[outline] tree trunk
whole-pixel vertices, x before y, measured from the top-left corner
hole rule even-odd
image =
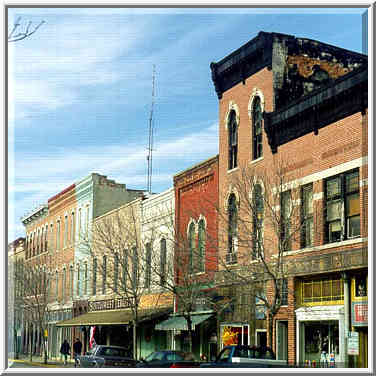
[[[269,312],[268,313],[268,344],[271,349],[273,349],[273,314]]]
[[[192,337],[193,339],[192,330],[192,320],[190,315],[189,314],[186,318],[187,322],[188,332],[188,338],[189,352],[192,352],[193,345],[192,344]]]
[[[43,350],[44,364],[47,364],[47,339],[44,334],[44,330],[45,329],[41,328],[40,333],[42,339],[41,343]]]
[[[135,320],[133,320],[133,356],[135,360],[139,359],[137,357],[137,321]]]
[[[33,337],[33,332],[32,323],[29,327],[29,350],[30,360],[32,363],[33,353],[32,355],[33,349],[32,345]]]

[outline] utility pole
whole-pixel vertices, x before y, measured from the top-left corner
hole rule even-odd
[[[152,99],[150,115],[149,122],[149,139],[148,152],[147,159],[148,163],[147,184],[147,189],[150,194],[151,194],[152,188],[151,189],[152,183],[152,164],[153,142],[153,114],[155,98],[155,65],[153,65],[152,89]]]

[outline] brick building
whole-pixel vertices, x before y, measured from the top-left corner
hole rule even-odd
[[[118,184],[104,176],[94,173],[84,179],[71,185],[49,199],[47,204],[42,205],[22,218],[26,233],[25,259],[26,263],[41,272],[46,271],[49,276],[49,304],[46,319],[48,323],[48,353],[50,357],[60,357],[60,346],[65,337],[72,343],[74,335],[80,336],[86,345],[86,339],[85,332],[79,331],[75,332],[69,327],[56,327],[58,321],[69,319],[85,310],[91,287],[91,257],[83,254],[81,246],[83,240],[89,237],[92,221],[98,216],[141,195],[143,191],[127,189],[124,184]],[[33,353],[40,353],[42,339],[35,327],[31,330],[29,325],[25,325],[23,352],[28,352],[29,345],[32,335],[28,331],[33,331]]]
[[[255,38],[217,63],[211,63],[212,77],[219,100],[219,204],[220,212],[235,216],[245,207],[244,196],[236,190],[236,182],[242,181],[242,171],[251,169],[261,179],[272,172],[272,167],[283,162],[285,183],[280,200],[272,208],[281,220],[280,227],[272,229],[270,223],[259,221],[263,217],[250,218],[252,240],[248,249],[248,262],[241,245],[237,243],[238,229],[231,230],[224,217],[219,218],[219,269],[242,267],[257,262],[252,255],[260,240],[274,239],[274,243],[264,247],[267,259],[272,262],[286,233],[290,234],[294,221],[302,224],[282,254],[287,269],[283,286],[283,302],[273,319],[272,342],[269,335],[267,322],[261,319],[255,320],[251,313],[246,317],[240,317],[235,310],[231,320],[242,329],[244,343],[272,343],[278,359],[287,359],[290,363],[321,362],[326,352],[328,361],[334,357],[338,366],[348,365],[367,366],[367,324],[367,229],[368,155],[367,128],[367,56],[312,40],[281,34],[260,32]],[[359,355],[348,355],[347,340],[349,330],[352,336],[359,336]],[[290,224],[283,221],[291,207],[298,212]],[[273,290],[270,280],[266,285],[266,294],[271,297]],[[263,187],[259,184],[261,201],[265,204],[270,197],[262,197]],[[262,235],[255,235],[255,224],[259,223]]]
[[[218,170],[218,155],[175,175],[174,180],[175,220],[174,230],[175,242],[174,277],[178,286],[188,293],[175,296],[174,316],[165,322],[161,323],[157,328],[168,331],[173,335],[171,347],[178,350],[188,350],[188,330],[187,321],[183,314],[185,310],[190,309],[192,324],[192,350],[198,360],[201,354],[216,356],[217,344],[210,339],[215,338],[216,328],[216,320],[215,313],[210,304],[210,295],[213,288],[214,275],[218,267],[217,256],[218,246],[217,242]]]

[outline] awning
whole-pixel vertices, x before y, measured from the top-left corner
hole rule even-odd
[[[58,322],[55,326],[62,327],[84,326],[99,325],[122,325],[129,324],[133,318],[131,309],[125,309],[121,310],[113,310],[101,311],[89,312],[71,319]],[[145,309],[139,310],[138,314],[139,318],[139,322],[148,320],[155,319],[163,315],[171,313],[172,308],[168,308],[164,307],[159,309]]]
[[[175,316],[163,321],[155,326],[156,331],[157,330],[188,330],[187,322],[184,316]],[[192,329],[194,330],[196,325],[197,325],[203,322],[208,319],[213,315],[211,314],[200,314],[196,315],[192,315],[191,317],[192,321]]]

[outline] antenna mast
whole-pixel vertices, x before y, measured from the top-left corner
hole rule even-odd
[[[150,194],[151,194],[151,190],[152,170],[152,163],[153,141],[153,114],[155,98],[155,65],[153,65],[152,87],[152,99],[150,115],[149,122],[149,139],[148,154],[147,158],[148,164],[147,189]]]

